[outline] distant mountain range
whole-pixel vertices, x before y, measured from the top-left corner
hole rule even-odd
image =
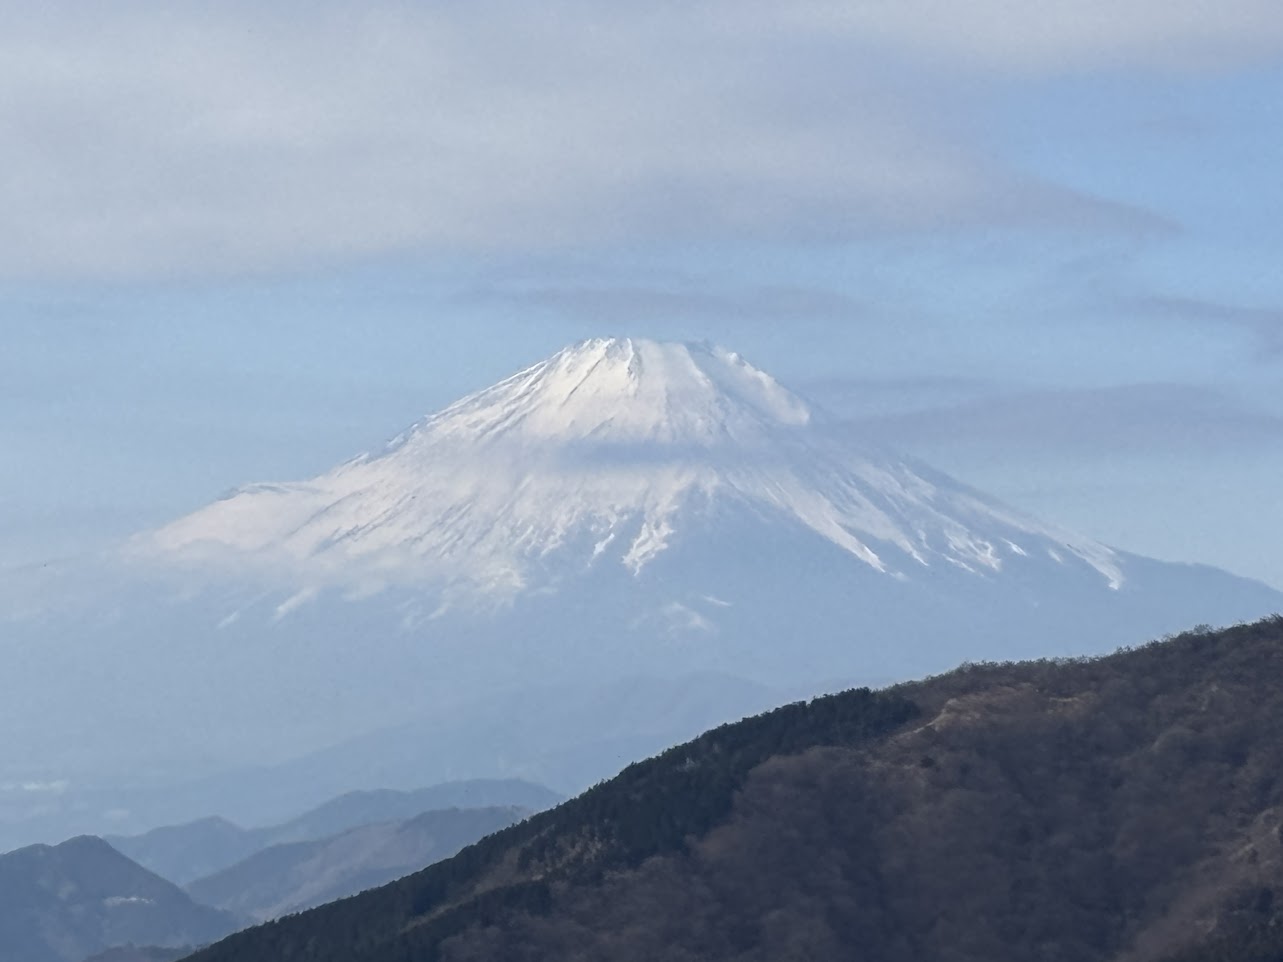
[[[727,694],[713,693],[700,727],[767,706],[740,696],[749,688],[815,693],[831,679],[885,680],[942,670],[961,660],[1096,652],[1200,623],[1228,623],[1283,609],[1281,593],[1215,569],[1143,559],[1024,515],[920,463],[864,443],[845,426],[733,353],[707,346],[623,339],[585,341],[420,421],[376,454],[363,455],[308,481],[250,485],[100,557],[16,574],[0,583],[0,610],[15,657],[0,677],[0,725],[21,735],[0,748],[0,835],[48,837],[52,828],[101,831],[107,817],[133,819],[139,806],[113,800],[135,788],[177,799],[179,784],[291,767],[319,781],[288,780],[300,792],[367,787],[355,770],[399,758],[401,733],[416,731],[425,761],[413,781],[563,772],[569,789],[605,775],[684,732],[629,704],[633,728],[614,721],[621,690],[643,678],[690,691],[690,679],[732,676]],[[569,691],[585,708],[573,741],[559,738],[560,712],[523,697]],[[306,761],[345,743],[373,748],[333,769]],[[167,822],[201,815],[198,794]],[[116,786],[122,773],[137,773],[138,785]]]
[[[349,792],[279,824],[246,829],[216,815],[180,825],[161,827],[138,836],[106,836],[106,840],[118,851],[165,878],[181,885],[218,873],[270,847],[326,839],[352,829],[377,824],[392,823],[442,809],[533,812],[555,805],[562,797],[541,786],[513,779],[505,780],[476,780],[441,784],[409,791],[383,790]]]
[[[408,819],[363,825],[320,840],[279,843],[261,850],[234,865],[185,886],[189,894],[199,903],[214,906],[255,921],[264,921],[338,899],[394,880],[456,853],[460,849],[533,813],[520,808],[479,808],[424,812]]]
[[[136,865],[99,838],[79,837],[55,846],[37,845],[0,855],[0,957],[7,962],[79,962],[107,948],[128,943],[169,946],[187,946],[207,943],[242,926],[241,916],[195,903],[186,893],[172,883]]]
[[[135,862],[103,839],[82,836],[55,846],[36,845],[0,855],[0,959],[4,962],[79,962],[94,954],[100,962],[166,962],[245,925],[349,895],[417,870],[531,814],[533,809],[514,806],[432,809],[434,803],[490,798],[522,798],[545,806],[558,799],[551,792],[523,782],[478,782],[435,786],[414,792],[376,791],[344,795],[280,825],[248,831],[218,817],[161,829],[137,838],[115,839],[116,845],[138,854],[158,870],[180,869],[169,880]],[[210,873],[181,889],[173,881],[201,868]]]
[[[787,707],[719,729],[627,769],[614,780],[389,886],[233,936],[192,956],[192,962],[348,962],[609,959],[613,962],[773,962],[780,959],[845,960],[858,955],[888,962],[1023,962],[1035,958],[1106,962],[1276,962],[1283,948],[1283,663],[1283,617],[1221,631],[1201,630],[1101,659],[976,665],[883,692],[858,690]]]

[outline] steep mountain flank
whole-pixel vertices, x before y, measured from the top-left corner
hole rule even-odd
[[[1221,631],[1199,631],[1097,660],[977,665],[882,693],[856,691],[787,708],[718,730],[626,771],[616,780],[394,885],[232,937],[192,957],[200,962],[389,962],[393,960],[702,960],[848,959],[854,945],[876,960],[1160,962],[1279,924],[1274,893],[1283,889],[1283,618]]]

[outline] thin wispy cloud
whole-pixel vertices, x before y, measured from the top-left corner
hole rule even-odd
[[[1225,454],[1255,450],[1277,451],[1283,443],[1283,416],[1248,405],[1217,389],[1183,384],[1133,384],[1098,388],[1046,390],[1014,390],[881,415],[851,418],[844,427],[852,436],[918,453],[940,446],[960,446],[976,451],[1009,451],[1025,458],[1038,453],[1060,457],[1071,455],[1110,458],[1126,455],[1183,454]]]
[[[621,285],[501,287],[475,291],[467,296],[485,303],[507,305],[523,310],[534,309],[558,316],[599,323],[608,318],[612,324],[650,323],[733,320],[744,323],[815,320],[853,321],[867,314],[868,306],[844,292],[793,285],[739,285],[733,290],[721,290],[693,280],[666,286]]]
[[[905,0],[895,3],[842,3],[835,0],[802,0],[790,6],[794,19],[807,30],[822,24],[871,44],[883,44],[936,61],[942,59],[984,70],[1011,70],[1032,74],[1137,66],[1182,71],[1222,68],[1276,55],[1283,44],[1283,10],[1270,0],[1238,0],[1213,6],[1201,0],[1077,0],[1035,4],[1018,0],[977,0],[965,4],[936,0]]]
[[[1126,304],[1134,311],[1148,318],[1169,321],[1173,320],[1204,325],[1215,329],[1235,331],[1249,336],[1261,357],[1273,361],[1283,354],[1283,308],[1247,306],[1239,304],[1230,304],[1189,297],[1150,295],[1133,299]]]
[[[823,408],[861,418],[901,415],[913,411],[950,409],[959,405],[985,400],[1011,391],[1011,387],[993,379],[955,375],[924,375],[865,377],[830,377],[810,380],[797,385],[802,394]]]

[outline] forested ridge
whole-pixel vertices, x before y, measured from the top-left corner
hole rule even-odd
[[[801,703],[719,729],[631,768],[575,800],[489,838],[448,860],[384,888],[235,935],[191,957],[194,962],[427,962],[431,960],[753,960],[850,958],[853,947],[878,962],[1065,960],[1135,962],[1278,962],[1283,953],[1283,646],[1283,618],[1217,631],[1199,630],[1099,659],[968,665],[948,674],[880,692],[860,690]]]
[[[649,857],[682,849],[688,837],[699,837],[730,810],[734,792],[752,768],[773,754],[799,751],[816,744],[855,744],[896,727],[916,714],[914,703],[898,695],[860,689],[792,705],[705,733],[696,740],[630,766],[614,778],[557,807],[482,840],[452,858],[392,884],[315,910],[251,929],[191,957],[193,962],[227,959],[249,962],[260,959],[321,961],[435,959],[437,942],[506,910],[544,912],[551,906],[554,885],[598,883],[606,873],[634,867]]]

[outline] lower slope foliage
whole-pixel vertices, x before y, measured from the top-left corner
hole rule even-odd
[[[1097,660],[968,666],[944,676],[880,693],[857,691],[791,706],[713,732],[622,773],[618,778],[394,885],[231,937],[193,957],[193,962],[412,962],[480,960],[847,960],[854,950],[883,962],[1023,962],[1027,960],[1143,962],[1278,962],[1283,940],[1283,783],[1283,618],[1217,632],[1199,631]]]

